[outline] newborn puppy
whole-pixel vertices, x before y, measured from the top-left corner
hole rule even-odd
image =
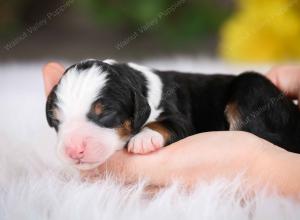
[[[226,130],[242,130],[250,132],[288,150],[295,152],[300,152],[300,141],[299,137],[300,125],[300,115],[296,105],[283,94],[264,77],[255,73],[244,73],[239,76],[225,75],[212,75],[181,73],[174,71],[159,71],[132,63],[118,63],[112,60],[87,60],[71,66],[66,70],[57,84],[52,86],[46,105],[47,120],[50,126],[56,129],[58,136],[58,151],[61,158],[79,169],[91,169],[101,164],[106,160],[116,151],[126,147],[129,152],[141,154],[149,153],[183,138],[200,132]]]

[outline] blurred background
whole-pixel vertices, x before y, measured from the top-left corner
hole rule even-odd
[[[233,62],[263,62],[296,61],[300,59],[300,1],[296,0],[167,0],[46,0],[7,0],[0,2],[0,61],[19,61],[53,59],[78,60],[89,58],[112,58],[124,60],[136,60],[171,56],[175,55],[202,56],[215,58]]]

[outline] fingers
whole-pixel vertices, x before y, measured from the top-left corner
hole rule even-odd
[[[50,62],[44,66],[42,71],[43,73],[43,77],[45,89],[45,93],[47,97],[48,96],[54,86],[58,83],[64,72],[64,68],[61,64],[53,62]]]
[[[272,68],[266,75],[276,86],[286,94],[291,97],[294,98],[299,98],[300,92],[300,65],[287,65],[285,66],[277,66]]]

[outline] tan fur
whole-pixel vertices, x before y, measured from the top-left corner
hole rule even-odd
[[[96,103],[93,108],[93,110],[96,115],[100,115],[102,112],[102,105],[100,103]]]
[[[240,124],[240,116],[237,105],[236,103],[230,103],[226,106],[225,111],[225,112],[229,125],[230,125],[229,129],[232,130],[239,130]]]
[[[160,133],[163,137],[165,141],[166,144],[170,138],[170,134],[169,130],[164,127],[161,123],[157,122],[153,122],[148,124],[145,126]]]
[[[59,110],[55,107],[51,110],[53,114],[53,117],[58,120],[61,120],[60,115],[60,114]]]
[[[131,134],[132,130],[131,123],[131,121],[127,120],[118,128],[117,129],[118,135],[122,138],[127,137]]]

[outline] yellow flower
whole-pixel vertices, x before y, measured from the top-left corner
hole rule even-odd
[[[300,58],[300,5],[298,0],[275,0],[271,1],[267,0],[238,0],[239,10],[225,23],[221,30],[221,38],[219,48],[221,56],[226,59],[234,61],[263,61],[286,60],[290,60]]]

